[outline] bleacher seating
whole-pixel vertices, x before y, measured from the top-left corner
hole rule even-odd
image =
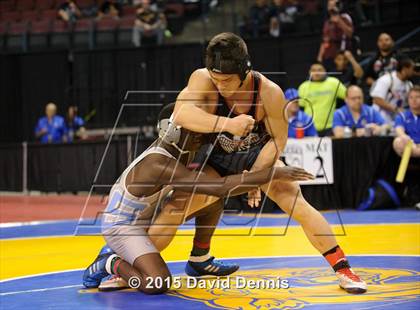
[[[15,5],[15,9],[18,11],[28,11],[33,9],[34,7],[34,1],[32,0],[17,0]]]
[[[51,23],[52,21],[48,19],[44,19],[46,20],[40,20],[32,21],[31,23],[31,27],[30,32],[33,34],[38,34],[49,33],[51,30]]]
[[[41,11],[50,10],[48,9],[53,9],[55,6],[55,0],[36,0],[35,3],[35,8]]]
[[[43,34],[47,37],[53,37],[57,34],[67,34],[68,37],[73,38],[75,34],[86,34],[82,37],[89,38],[88,34],[93,32],[93,37],[100,36],[109,31],[117,39],[113,40],[121,46],[131,46],[131,38],[129,34],[134,24],[136,8],[130,5],[123,5],[120,20],[116,21],[107,18],[96,21],[93,17],[84,17],[78,20],[73,26],[58,20],[57,9],[65,0],[0,0],[0,30],[1,38],[0,51],[8,50],[12,52],[14,46],[31,48],[30,45],[21,44],[10,46],[9,41],[9,36],[19,36],[23,41],[27,36]],[[381,0],[380,13],[384,22],[396,22],[417,19],[420,14],[420,6],[417,1],[399,0]],[[168,28],[175,37],[183,31],[185,22],[191,17],[191,12],[197,9],[197,5],[185,2],[168,0],[160,1],[168,22]],[[317,0],[301,0],[306,13],[298,19],[295,33],[319,33],[322,22],[323,12],[311,15],[317,8]],[[74,0],[81,10],[85,12],[95,6],[100,7],[104,0]],[[65,48],[72,48],[73,40],[69,40]],[[55,40],[45,40],[48,44]],[[52,47],[48,45],[45,49]]]
[[[64,34],[68,42],[67,48],[71,47],[75,38],[76,42],[80,36],[85,37],[90,40],[89,36],[93,31],[98,32],[94,35],[100,38],[105,32],[112,32],[115,36],[115,42],[123,45],[131,44],[131,35],[129,34],[134,24],[136,9],[134,6],[124,5],[119,21],[105,17],[99,20],[89,17],[84,17],[80,19],[72,26],[67,23],[58,19],[58,7],[67,0],[0,0],[0,50],[13,50],[16,46],[19,50],[21,47],[32,48],[24,42],[16,45],[16,37],[19,36],[23,40],[24,37],[35,35],[39,36],[44,35],[49,38],[44,41],[54,46],[55,39],[59,35],[63,38]],[[169,18],[170,20],[182,18],[184,12],[182,5],[170,3],[168,6]],[[99,8],[104,0],[75,0],[76,4],[82,12],[86,9],[90,9],[95,6]],[[11,40],[9,40],[12,35],[14,43],[10,45]],[[174,6],[178,7],[174,14]],[[67,37],[72,39],[68,41]],[[47,48],[52,46],[44,46]]]

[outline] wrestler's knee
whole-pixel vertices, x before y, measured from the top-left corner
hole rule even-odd
[[[300,193],[300,188],[298,184],[294,182],[287,182],[275,181],[270,184],[270,186],[266,189],[268,189],[270,194],[269,193],[270,198],[275,200],[276,201],[281,201],[287,199],[289,199],[291,195],[292,196],[296,197],[296,195]]]
[[[301,192],[300,188],[298,184],[294,182],[274,182],[270,191],[270,196],[279,206],[282,210],[291,215],[293,219],[299,222],[302,222],[309,217],[309,213],[311,212],[311,207],[305,200]]]
[[[172,278],[170,273],[168,269],[167,271],[162,271],[158,273],[148,273],[143,275],[143,278],[144,284],[138,289],[142,292],[148,294],[162,294],[166,292],[170,289],[172,281]]]
[[[170,272],[166,264],[162,258],[159,253],[150,253],[141,256],[137,258],[134,262],[133,267],[137,270],[141,277],[138,289],[140,291],[147,294],[160,294],[166,292],[170,288],[172,280]]]

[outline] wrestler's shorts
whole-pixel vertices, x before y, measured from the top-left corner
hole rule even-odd
[[[146,254],[153,253],[160,253],[153,244],[146,231],[151,224],[151,220],[139,220],[138,215],[143,211],[146,206],[142,205],[137,201],[131,200],[123,195],[123,190],[119,184],[115,184],[110,193],[109,200],[106,210],[102,218],[102,233],[106,242],[114,252],[130,264],[134,263],[135,259]]]
[[[121,257],[126,261],[132,265],[133,265],[135,259],[146,254],[155,253],[160,253],[155,247],[144,228],[134,225],[123,225],[108,229],[102,232],[107,244],[115,253]]]
[[[224,176],[241,173],[245,170],[249,171],[252,167],[262,149],[264,145],[260,144],[256,145],[245,151],[236,152],[232,153],[227,153],[220,149],[216,146],[211,153],[211,145],[207,144],[202,146],[195,156],[194,163],[200,165],[206,164],[210,166],[216,170],[221,176]]]

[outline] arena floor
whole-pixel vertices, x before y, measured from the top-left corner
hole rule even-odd
[[[368,283],[368,293],[361,295],[349,295],[339,288],[334,274],[321,256],[312,248],[299,226],[282,214],[264,215],[257,219],[252,215],[225,215],[212,242],[212,253],[216,257],[238,262],[242,267],[235,275],[249,280],[282,278],[289,281],[289,289],[236,288],[233,283],[230,289],[218,288],[181,288],[160,296],[148,296],[133,290],[127,290],[106,293],[82,289],[81,280],[83,270],[95,257],[103,242],[101,236],[86,236],[80,231],[81,197],[71,196],[42,196],[34,198],[18,197],[1,197],[0,220],[0,309],[134,309],[142,308],[155,309],[201,309],[208,308],[231,309],[328,309],[418,309],[420,298],[420,212],[413,210],[357,212],[353,211],[325,212],[328,221],[332,224],[340,244],[347,254],[353,267]],[[174,276],[184,276],[183,269],[191,247],[193,226],[187,223],[181,229],[171,245],[162,253]],[[85,221],[101,208],[98,197],[89,212],[85,214]],[[92,225],[91,234],[96,228]]]

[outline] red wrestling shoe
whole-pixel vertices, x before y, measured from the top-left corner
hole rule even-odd
[[[344,268],[337,271],[336,274],[339,280],[339,286],[347,292],[353,294],[361,294],[366,292],[367,290],[367,284],[357,275],[353,272],[351,268]]]

